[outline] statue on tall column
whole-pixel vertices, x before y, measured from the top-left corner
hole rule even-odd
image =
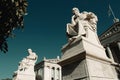
[[[99,43],[99,40],[97,38],[98,38],[96,34],[97,32],[97,23],[98,19],[96,15],[95,14],[91,12],[87,12],[85,11],[80,13],[79,9],[78,8],[74,8],[72,9],[73,15],[71,21],[71,23],[68,23],[67,25],[67,29],[66,33],[67,31],[67,35],[69,39],[69,41],[70,41],[77,38],[81,36],[83,36],[87,38],[87,37],[91,37],[89,36],[90,32],[89,34],[88,29],[94,33],[95,35],[94,36],[96,37],[96,41],[97,39]]]

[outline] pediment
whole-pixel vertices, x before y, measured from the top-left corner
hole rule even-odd
[[[120,22],[116,22],[118,23],[115,23],[108,29],[98,38],[101,40],[105,39],[118,33],[119,31],[120,33]]]

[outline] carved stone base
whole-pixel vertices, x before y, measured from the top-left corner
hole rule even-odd
[[[34,74],[26,73],[16,73],[18,74],[14,75],[13,80],[35,80],[35,72]]]
[[[111,64],[111,60],[107,57],[104,49],[101,45],[97,45],[93,43],[95,42],[89,42],[86,38],[82,37],[80,37],[70,43],[66,45],[62,48],[63,53],[61,61],[59,63],[62,67],[63,70],[62,71],[63,80],[118,80],[117,75],[115,69]]]
[[[117,75],[115,70],[113,66],[110,66],[112,65],[108,62],[97,59],[95,59],[88,57],[90,58],[87,58],[82,60],[78,60],[69,64],[63,65],[62,68],[62,72],[63,80],[118,80],[120,79],[117,79]]]
[[[110,61],[111,60],[107,58],[109,57],[106,56],[105,50],[102,45],[98,44],[95,44],[93,40],[93,42],[90,42],[87,38],[83,37],[80,37],[70,42],[64,46],[63,45],[62,51],[63,55],[62,56],[62,60],[64,60],[72,57],[82,53],[85,52],[87,56],[88,55],[93,56],[98,58]]]

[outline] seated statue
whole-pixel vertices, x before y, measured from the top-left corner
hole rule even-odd
[[[85,30],[83,28],[82,24],[79,22],[83,20],[84,16],[81,16],[81,12],[80,14],[78,8],[73,8],[73,17],[72,15],[71,23],[68,23],[67,26],[67,33],[69,37],[74,37],[78,36],[83,35],[85,34]],[[83,29],[80,29],[81,28]]]
[[[35,62],[36,62],[38,57],[37,56],[34,52],[33,53],[31,49],[28,49],[28,51],[29,55],[25,58],[23,58],[23,59],[19,64],[18,71],[26,71],[24,70],[29,69],[30,66],[33,66],[34,68]]]
[[[27,59],[36,61],[37,60],[37,56],[34,52],[33,53],[31,49],[28,49],[29,56],[27,56]]]
[[[87,30],[86,29],[88,28],[92,31],[96,33],[97,31],[96,32],[97,26],[96,28],[97,22],[98,20],[96,15],[95,14],[91,12],[87,12],[85,11],[81,13],[79,12],[78,8],[74,8],[72,9],[73,15],[71,21],[71,23],[68,23],[67,26],[67,32],[66,30],[67,34],[67,35],[70,41],[75,38],[79,38],[77,37],[82,36],[86,37],[87,35]]]
[[[33,50],[29,49],[28,50],[29,55],[27,57],[23,58],[21,62],[19,62],[18,70],[14,72],[13,76],[13,80],[35,80],[35,73],[34,68],[36,60],[37,62],[38,56],[36,55],[37,54],[31,51]]]

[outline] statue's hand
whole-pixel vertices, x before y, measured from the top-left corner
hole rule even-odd
[[[75,15],[73,15],[72,18],[72,20],[75,20]]]

